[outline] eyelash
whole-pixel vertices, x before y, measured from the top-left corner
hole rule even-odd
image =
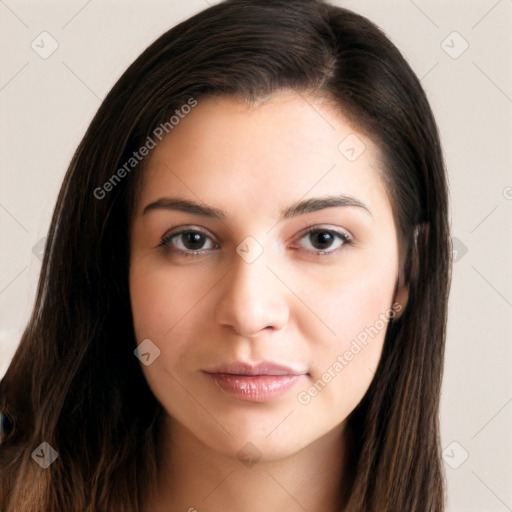
[[[159,247],[165,250],[171,250],[185,257],[194,257],[214,249],[188,250],[184,250],[170,246],[173,239],[187,233],[198,233],[212,240],[212,242],[218,246],[210,235],[203,231],[192,227],[186,227],[174,232],[169,233],[163,237],[157,247]],[[348,233],[331,229],[330,229],[313,226],[302,232],[298,239],[299,241],[306,237],[312,233],[327,233],[340,240],[341,240],[342,244],[334,250],[314,250],[306,249],[307,251],[315,256],[329,256],[338,252],[343,246],[347,245],[351,246],[355,245],[353,239]]]

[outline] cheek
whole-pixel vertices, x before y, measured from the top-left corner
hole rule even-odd
[[[206,292],[206,287],[196,280],[186,279],[156,265],[146,265],[142,263],[134,262],[130,269],[130,296],[135,333],[139,342],[145,338],[154,339],[156,343],[163,342],[168,338],[173,336],[173,333],[191,322],[197,309],[200,309],[200,299]]]
[[[138,345],[144,340],[148,339],[158,347],[159,353],[158,357],[149,365],[140,365],[149,385],[157,397],[161,400],[168,394],[175,397],[179,395],[178,389],[174,389],[175,381],[170,376],[169,371],[173,374],[173,368],[179,367],[181,362],[188,354],[186,343],[187,337],[182,330],[194,316],[190,314],[194,304],[194,297],[190,289],[187,290],[183,283],[155,264],[148,264],[143,259],[132,261],[129,279],[130,297],[135,335]],[[161,393],[164,388],[167,393]]]
[[[154,280],[151,275],[142,275],[136,267],[130,273],[130,296],[134,327],[136,338],[139,343],[144,339],[148,338],[154,340],[161,337],[161,331],[165,328],[166,320],[165,313],[162,309],[162,298],[169,294],[163,283]]]
[[[371,338],[378,338],[373,327],[376,326],[379,333],[385,334],[387,323],[382,322],[383,317],[388,319],[393,302],[393,295],[397,277],[393,258],[390,258],[388,264],[377,259],[357,262],[348,261],[346,266],[336,271],[329,270],[325,275],[318,274],[313,282],[308,276],[295,276],[295,280],[302,280],[303,301],[310,311],[296,311],[294,316],[300,323],[300,330],[308,335],[307,337],[323,347],[318,353],[328,353],[348,349],[351,341],[357,337],[364,338],[369,328],[374,334]]]
[[[311,401],[322,410],[336,410],[339,417],[343,418],[351,412],[363,397],[371,383],[380,359],[387,329],[393,314],[392,308],[396,274],[394,270],[394,262],[391,258],[389,264],[379,263],[376,259],[374,265],[362,265],[357,269],[353,265],[348,272],[342,271],[328,281],[318,280],[307,296],[307,301],[318,314],[318,319],[309,312],[294,315],[301,321],[300,329],[312,343],[311,385],[299,399],[300,403],[306,404]]]
[[[204,341],[209,332],[204,326],[214,318],[205,298],[212,287],[212,277],[201,279],[202,273],[197,271],[195,278],[191,280],[189,272],[177,272],[156,263],[142,260],[133,260],[130,270],[130,296],[135,336],[138,344],[148,338],[159,348],[158,358],[148,366],[142,365],[142,370],[155,395],[162,399],[169,394],[175,397],[180,396],[179,387],[170,392],[176,382],[173,378],[187,369],[197,370],[195,360],[204,345]]]

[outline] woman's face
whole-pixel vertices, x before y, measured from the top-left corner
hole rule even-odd
[[[135,332],[144,374],[153,393],[166,410],[177,432],[190,434],[216,452],[233,457],[253,451],[253,457],[273,459],[291,455],[338,428],[365,395],[377,367],[394,301],[405,303],[406,290],[394,295],[399,265],[397,236],[391,206],[379,173],[377,147],[318,98],[282,91],[254,108],[232,98],[202,99],[151,152],[131,230],[130,290]]]

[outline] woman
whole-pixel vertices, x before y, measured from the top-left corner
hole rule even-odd
[[[60,192],[49,233],[34,312],[0,388],[2,423],[0,505],[7,512],[214,510],[442,511],[444,502],[438,418],[449,282],[449,237],[446,175],[436,125],[421,85],[399,52],[377,27],[359,15],[317,0],[230,0],[209,8],[165,33],[132,64],[105,99],[74,156]]]

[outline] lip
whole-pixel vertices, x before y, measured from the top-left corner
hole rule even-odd
[[[295,375],[302,375],[307,373],[306,370],[297,369],[287,365],[266,361],[254,364],[239,361],[235,362],[223,364],[204,371],[211,374],[226,374],[244,376],[261,376],[265,375],[270,376]]]
[[[222,365],[203,372],[228,396],[242,400],[257,402],[265,402],[282,396],[299,382],[306,378],[308,372],[285,365],[269,362],[264,362],[256,364],[250,364],[243,362],[236,362]]]

